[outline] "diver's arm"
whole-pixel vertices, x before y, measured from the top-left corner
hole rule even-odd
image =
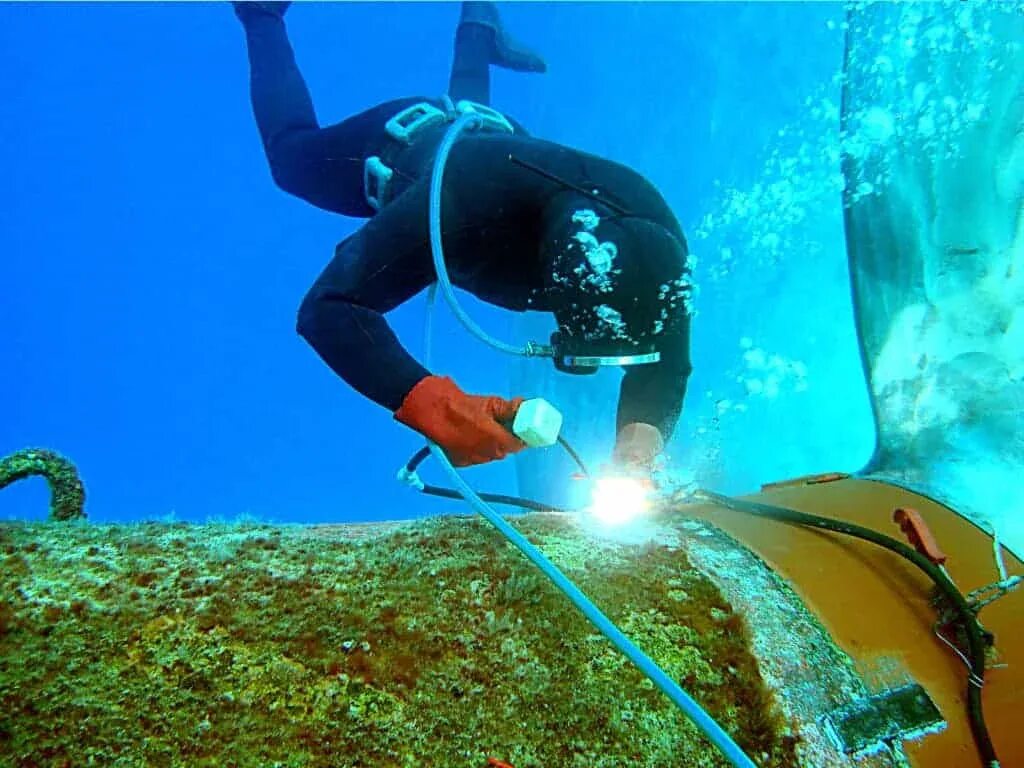
[[[669,440],[677,425],[681,412],[691,368],[689,349],[689,319],[687,318],[663,338],[659,347],[661,358],[658,363],[628,367],[621,384],[617,418],[617,434],[622,438],[628,426],[634,424],[647,424],[656,428],[665,442]]]
[[[297,330],[332,370],[354,389],[369,399],[393,412],[398,410],[407,395],[417,383],[431,374],[414,359],[400,343],[381,312],[359,305],[328,287],[314,287],[303,302],[298,315]]]
[[[439,445],[456,466],[467,466],[499,460],[526,447],[503,424],[513,419],[522,399],[508,400],[500,397],[472,395],[462,391],[451,378],[432,375],[404,349],[380,312],[355,304],[332,291],[314,288],[303,303],[298,320],[298,331],[336,373],[358,392],[393,412],[395,418]]]

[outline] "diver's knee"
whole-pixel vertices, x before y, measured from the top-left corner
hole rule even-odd
[[[296,331],[298,335],[310,342],[317,336],[318,330],[322,323],[322,309],[321,290],[315,285],[304,297],[299,307],[296,318]]]
[[[277,135],[265,138],[265,152],[273,180],[276,186],[287,193],[300,197],[310,186],[307,169],[310,165],[305,143],[302,135],[303,131],[289,129]]]
[[[268,150],[268,159],[272,178],[276,186],[283,191],[291,195],[301,196],[299,191],[304,187],[301,183],[299,174],[296,172],[294,164],[289,162],[282,162],[275,157],[274,153]]]

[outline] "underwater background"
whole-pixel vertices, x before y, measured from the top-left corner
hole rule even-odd
[[[610,532],[589,514],[540,513],[480,520],[463,504],[415,494],[395,474],[423,440],[339,382],[294,331],[297,304],[340,240],[363,223],[318,211],[273,186],[250,112],[243,34],[228,4],[0,4],[0,156],[6,180],[0,212],[0,594],[0,765],[198,766],[595,768],[750,765],[944,768],[1020,764],[1024,563],[998,547],[1024,548],[1024,146],[1024,3],[832,4],[509,3],[501,7],[509,31],[545,54],[550,71],[541,77],[494,71],[494,103],[543,137],[616,159],[651,177],[678,213],[696,260],[695,366],[679,428],[668,445],[668,490],[656,516]],[[400,95],[437,95],[447,83],[457,3],[295,4],[286,23],[323,124]],[[548,362],[505,359],[478,344],[439,306],[434,325],[432,367],[473,392],[546,397],[565,413],[564,437],[595,467],[611,452],[618,371],[583,377],[557,376]],[[545,448],[464,472],[473,487],[572,507],[587,501],[563,453]],[[503,312],[463,295],[473,317],[502,340],[544,339],[551,318]],[[413,355],[425,354],[423,295],[388,316]],[[857,477],[782,484],[740,501],[770,481],[837,470]],[[71,458],[85,480],[87,522],[75,521],[80,486],[52,450]],[[9,483],[45,463],[58,470],[53,502],[41,477]],[[423,479],[445,482],[431,462]]]
[[[279,522],[383,521],[451,511],[456,505],[420,496],[394,480],[396,471],[423,440],[337,380],[294,331],[297,304],[340,240],[362,223],[318,210],[276,189],[269,175],[249,106],[244,35],[228,4],[0,4],[0,157],[6,180],[0,212],[2,358],[0,455],[31,445],[57,449],[77,462],[88,491],[91,521],[255,519]],[[520,119],[535,135],[628,163],[653,180],[676,210],[697,261],[697,315],[692,326],[694,370],[680,425],[669,447],[672,468],[682,477],[725,493],[755,491],[761,483],[814,472],[859,470],[873,455],[875,431],[855,330],[843,221],[839,134],[845,8],[840,4],[508,3],[501,8],[508,29],[545,55],[550,71],[541,77],[494,70],[493,106]],[[442,93],[447,83],[457,3],[301,4],[286,17],[290,35],[322,123],[334,122],[388,98]],[[567,414],[564,434],[594,464],[611,450],[616,373],[563,384],[571,402],[550,395],[550,363],[536,361],[536,374],[478,344],[441,308],[435,325],[434,370],[453,376],[466,391],[546,396]],[[474,487],[507,494],[540,489],[553,504],[566,501],[568,474],[553,449],[465,472]],[[47,508],[47,486],[36,478],[0,492],[0,518],[42,518]],[[525,339],[544,324],[464,298],[475,319],[502,339]],[[388,315],[397,333],[415,356],[423,353],[423,295]],[[1011,539],[1021,527],[1011,505],[990,512]]]

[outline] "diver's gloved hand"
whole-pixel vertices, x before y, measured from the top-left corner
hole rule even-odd
[[[245,22],[257,16],[271,16],[277,18],[283,18],[291,3],[282,1],[274,2],[255,2],[247,1],[245,2],[232,2],[235,13],[241,21]]]
[[[463,2],[460,20],[460,26],[464,24],[478,24],[492,30],[494,37],[494,47],[491,60],[492,64],[517,71],[530,72],[546,72],[546,63],[542,58],[527,47],[510,37],[505,31],[496,6],[493,2]]]
[[[655,461],[664,449],[664,441],[659,429],[649,424],[637,422],[626,425],[619,431],[613,453],[613,463],[616,469],[626,474],[650,476],[655,467]]]
[[[523,398],[508,400],[494,396],[481,396],[465,394],[450,377],[427,376],[415,385],[394,415],[397,420],[425,436],[440,446],[455,466],[469,466],[501,459],[526,447],[502,422],[512,422]]]

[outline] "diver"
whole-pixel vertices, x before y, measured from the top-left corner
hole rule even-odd
[[[506,428],[521,400],[464,393],[451,378],[429,372],[402,347],[384,315],[436,281],[428,230],[430,173],[437,148],[455,115],[469,110],[481,115],[483,126],[458,138],[447,161],[442,192],[442,233],[446,264],[453,284],[492,304],[518,312],[552,312],[559,328],[552,338],[556,367],[571,373],[589,373],[604,363],[624,367],[618,405],[613,467],[647,476],[679,419],[689,374],[689,270],[685,237],[672,211],[650,181],[623,165],[529,135],[516,120],[489,108],[491,65],[526,72],[545,72],[544,60],[506,34],[494,3],[464,2],[456,32],[448,93],[442,98],[416,97],[387,101],[332,126],[321,127],[287,35],[284,17],[290,3],[233,2],[245,30],[250,68],[252,106],[273,180],[281,189],[329,212],[369,220],[341,244],[298,308],[297,329],[330,368],[356,391],[391,411],[395,419],[437,443],[457,467],[498,460],[526,446]]]

